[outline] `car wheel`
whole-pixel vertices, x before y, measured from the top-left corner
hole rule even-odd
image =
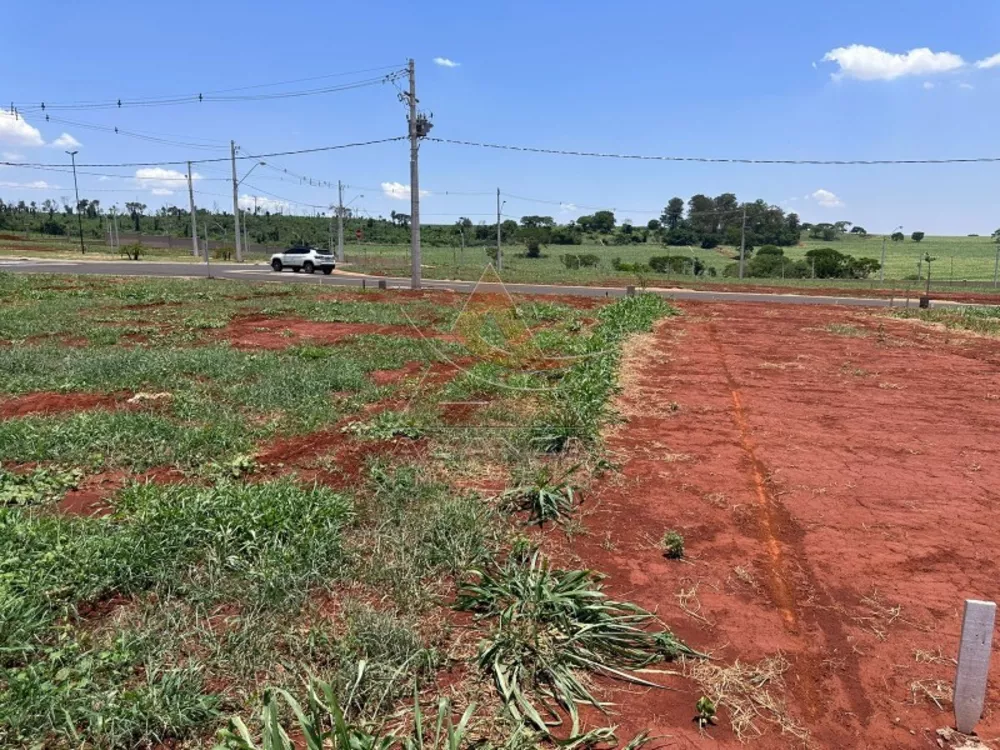
[[[310,274],[314,273],[315,269],[314,265],[311,261],[306,261],[303,265],[303,269],[306,273]]]
[[[300,267],[292,267],[293,272],[298,273],[302,270],[301,269]]]
[[[323,272],[325,275],[329,275],[332,273],[333,269],[331,268],[325,268],[324,267]]]
[[[272,270],[275,272],[281,272],[283,269],[283,265],[280,259],[274,259],[271,264]]]

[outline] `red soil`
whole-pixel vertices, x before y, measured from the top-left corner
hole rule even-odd
[[[221,333],[222,337],[228,340],[237,348],[279,350],[301,343],[324,344],[336,343],[348,337],[367,334],[389,335],[416,338],[429,338],[451,340],[455,337],[427,329],[421,329],[406,325],[385,325],[358,323],[339,323],[319,322],[296,318],[272,318],[254,315],[234,319]]]
[[[424,384],[436,385],[453,379],[464,366],[471,363],[471,359],[464,359],[453,362],[439,362],[431,364],[420,360],[408,362],[401,368],[389,370],[377,370],[370,372],[369,376],[373,383],[380,386],[397,383],[410,378],[421,379]]]
[[[136,475],[129,474],[120,470],[110,471],[84,477],[77,489],[68,491],[56,507],[58,512],[68,515],[95,515],[100,516],[109,514],[112,510],[107,500],[130,481],[151,482],[158,484],[170,484],[185,481],[183,473],[173,467],[158,467]]]
[[[36,414],[53,414],[102,408],[114,408],[127,401],[128,395],[116,394],[38,392],[0,401],[0,419],[19,417]]]
[[[720,664],[752,663],[781,651],[789,660],[785,692],[791,716],[809,731],[813,746],[828,748],[936,747],[933,730],[953,723],[950,702],[942,713],[913,683],[937,680],[952,683],[964,598],[996,600],[1000,594],[1000,562],[984,542],[1000,536],[1000,518],[995,513],[1000,472],[994,436],[1000,424],[1000,352],[995,341],[834,308],[688,304],[685,316],[666,321],[631,349],[625,361],[625,390],[618,404],[628,421],[608,436],[609,447],[625,460],[622,475],[604,480],[590,494],[585,521],[589,534],[573,540],[577,562],[609,574],[608,592],[654,611],[693,647],[711,652]],[[677,676],[659,680],[674,690],[637,690],[608,685],[622,738],[644,728],[672,737],[672,747],[737,747],[723,706],[720,725],[702,736],[691,721],[703,689]],[[995,660],[980,736],[1000,735],[1000,664]],[[666,529],[678,529],[685,538],[688,561],[665,560],[656,544]],[[760,721],[764,734],[757,747],[798,747],[803,743]],[[680,609],[677,594],[697,589],[697,618]],[[823,329],[831,323],[852,324],[867,335],[850,338]]]

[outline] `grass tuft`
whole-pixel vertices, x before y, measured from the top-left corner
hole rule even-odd
[[[579,736],[578,703],[586,703],[602,710],[606,708],[583,681],[583,673],[601,674],[643,685],[656,686],[630,672],[663,659],[697,655],[666,629],[649,629],[657,623],[651,614],[632,604],[611,600],[602,592],[598,577],[589,570],[565,571],[554,569],[537,553],[526,563],[511,562],[492,572],[477,570],[461,589],[455,606],[494,621],[494,628],[481,645],[477,665],[490,675],[506,708],[514,720],[548,736],[552,727],[561,723],[560,716],[568,714],[572,722],[571,737]]]

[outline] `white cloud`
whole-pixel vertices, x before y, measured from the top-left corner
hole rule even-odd
[[[98,182],[102,182],[109,181],[111,178],[109,176],[103,175],[98,178]]]
[[[992,56],[976,62],[975,67],[982,69],[987,69],[1000,66],[1000,52]]]
[[[272,213],[291,213],[291,204],[286,201],[271,198],[264,196],[256,196],[248,194],[239,195],[238,205],[244,210],[253,212],[255,208],[261,213],[267,212]]]
[[[53,185],[48,183],[43,180],[37,180],[32,182],[24,183],[6,181],[0,182],[0,187],[24,189],[48,189],[55,190],[61,188],[57,185]]]
[[[934,83],[929,81],[925,81],[922,85],[923,89],[926,90],[930,90],[936,87]]]
[[[49,145],[53,147],[70,149],[80,147],[82,144],[71,135],[67,133],[63,132],[60,136],[50,143]]]
[[[5,151],[1,154],[5,161],[20,161],[24,158],[22,154],[14,152]]]
[[[140,188],[150,190],[153,195],[168,195],[184,186],[187,180],[186,175],[176,170],[154,167],[156,168],[141,168],[136,170],[135,179],[137,184]],[[201,175],[197,173],[192,173],[192,180],[201,180]]]
[[[964,82],[958,84],[959,89],[969,90],[973,90],[975,87],[971,84]]]
[[[566,212],[573,212],[578,210],[577,206],[573,203],[560,203],[560,210]]]
[[[410,185],[404,185],[398,182],[382,182],[381,186],[384,196],[396,200],[410,200],[411,190]],[[423,197],[429,195],[430,191],[420,190],[420,196]]]
[[[818,189],[807,197],[817,202],[820,206],[829,208],[836,207],[840,207],[844,205],[843,201],[836,195],[832,192],[824,189]]]
[[[0,143],[4,143],[17,146],[43,146],[44,142],[39,130],[26,122],[23,117],[13,115],[6,111],[0,110]]]
[[[449,68],[455,68],[460,66],[460,63],[444,57],[435,57],[433,61],[436,65]]]
[[[889,52],[870,46],[855,44],[847,47],[835,48],[824,55],[823,62],[835,62],[839,67],[839,71],[831,75],[833,79],[853,78],[859,80],[893,80],[903,76],[942,73],[959,69],[965,65],[965,61],[958,55],[948,52],[934,52],[928,48],[916,48],[902,54]]]

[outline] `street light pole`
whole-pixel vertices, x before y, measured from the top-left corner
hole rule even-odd
[[[80,202],[78,188],[75,160],[75,155],[79,152],[76,150],[65,152],[71,156],[74,181],[74,187],[76,199],[76,210],[78,218],[79,235],[81,252],[83,255],[86,252],[84,243],[82,221],[82,216],[80,213]]]

